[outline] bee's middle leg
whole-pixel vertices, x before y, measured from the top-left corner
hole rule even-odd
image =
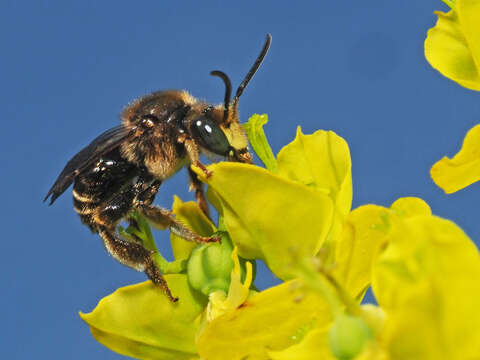
[[[173,233],[186,240],[201,243],[217,242],[221,239],[216,236],[208,237],[204,237],[197,234],[188,228],[181,222],[175,218],[169,210],[152,205],[142,204],[138,204],[136,207],[140,212],[143,215],[154,225],[159,228],[164,229],[170,228]]]

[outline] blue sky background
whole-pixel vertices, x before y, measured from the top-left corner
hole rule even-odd
[[[41,201],[68,159],[101,132],[116,125],[121,108],[134,98],[155,90],[174,88],[190,90],[192,94],[215,103],[222,101],[224,88],[219,79],[209,77],[209,70],[220,69],[228,73],[236,87],[246,73],[260,50],[267,32],[274,36],[271,50],[264,64],[242,97],[240,107],[243,122],[253,113],[268,113],[271,118],[266,130],[275,153],[293,138],[298,124],[308,133],[321,129],[334,130],[349,142],[353,161],[354,207],[367,203],[388,205],[400,196],[420,196],[428,202],[436,214],[454,220],[478,243],[480,236],[479,207],[480,183],[448,197],[429,178],[429,167],[445,154],[452,155],[457,151],[467,130],[480,121],[480,94],[462,88],[430,68],[423,56],[423,43],[427,29],[435,23],[434,9],[446,9],[441,0],[365,1],[234,1],[175,2],[157,1],[17,1],[3,0],[0,5],[0,101],[2,128],[0,159],[3,170],[0,178],[3,203],[1,214],[2,231],[0,272],[2,287],[0,307],[3,311],[0,329],[0,352],[5,359],[116,359],[120,358],[93,340],[86,325],[78,318],[77,311],[90,311],[101,298],[121,286],[145,280],[145,276],[124,267],[108,256],[98,237],[91,234],[73,211],[70,192],[63,196],[50,208]],[[182,172],[164,185],[155,202],[169,208],[174,192],[184,199],[194,198],[187,191],[186,175]],[[257,282],[262,287],[274,284],[274,278],[262,271]],[[157,233],[158,244],[168,253],[168,233]]]

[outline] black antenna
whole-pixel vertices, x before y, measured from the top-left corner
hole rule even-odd
[[[252,67],[249,71],[240,85],[237,90],[234,98],[232,106],[233,106],[235,112],[238,105],[238,101],[244,90],[250,81],[253,77],[263,61],[269,49],[273,37],[269,34],[267,34],[265,43],[260,53]]]
[[[232,89],[231,82],[228,76],[223,72],[218,70],[215,70],[210,73],[210,75],[219,77],[224,81],[226,89],[225,88],[224,107],[224,122],[226,122],[228,118],[228,111],[230,100]]]

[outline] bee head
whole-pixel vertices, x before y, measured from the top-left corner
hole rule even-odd
[[[248,149],[248,141],[245,132],[240,123],[238,112],[238,101],[244,90],[262,63],[267,53],[271,43],[271,35],[267,34],[265,43],[260,53],[255,62],[237,89],[233,100],[231,100],[232,87],[230,79],[224,72],[217,70],[212,71],[210,75],[219,77],[224,81],[225,89],[224,104],[216,107],[208,107],[204,110],[203,115],[194,121],[191,128],[193,132],[199,140],[201,145],[208,150],[220,155],[226,156],[231,161],[237,161],[251,163],[252,159]]]
[[[204,152],[217,154],[225,157],[230,161],[234,161],[252,163],[251,155],[248,150],[248,141],[244,130],[237,119],[232,121],[227,124],[224,120],[224,112],[223,105],[214,107],[208,106],[197,116],[189,121],[189,130],[198,145],[202,148]]]

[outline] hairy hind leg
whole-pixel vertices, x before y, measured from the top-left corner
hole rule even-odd
[[[132,241],[121,236],[115,231],[116,223],[126,216],[131,209],[135,198],[139,196],[141,190],[143,197],[142,201],[151,202],[160,184],[155,184],[151,189],[143,183],[137,182],[118,193],[98,207],[92,217],[96,228],[102,240],[107,251],[119,262],[136,270],[145,272],[151,281],[162,289],[171,301],[175,302],[179,299],[173,296],[161,272],[153,258],[153,252],[145,248],[140,242]]]
[[[99,206],[95,211],[92,218],[108,252],[119,262],[136,270],[145,272],[152,282],[163,290],[172,302],[179,300],[172,295],[164,278],[153,257],[153,252],[147,249],[139,242],[131,241],[118,234],[115,230],[116,224],[127,215],[132,208],[138,210],[154,224],[163,228],[170,228],[172,232],[187,240],[201,243],[219,241],[219,237],[202,237],[192,231],[174,217],[170,211],[156,207],[151,204],[162,182],[158,181],[150,182],[140,176],[137,182],[117,193],[110,199]]]
[[[143,245],[129,241],[113,231],[103,227],[99,229],[99,234],[101,237],[108,252],[119,262],[136,270],[145,272],[146,274],[153,283],[161,288],[172,302],[176,302],[178,298],[174,297],[153,258],[153,252],[146,249]]]

